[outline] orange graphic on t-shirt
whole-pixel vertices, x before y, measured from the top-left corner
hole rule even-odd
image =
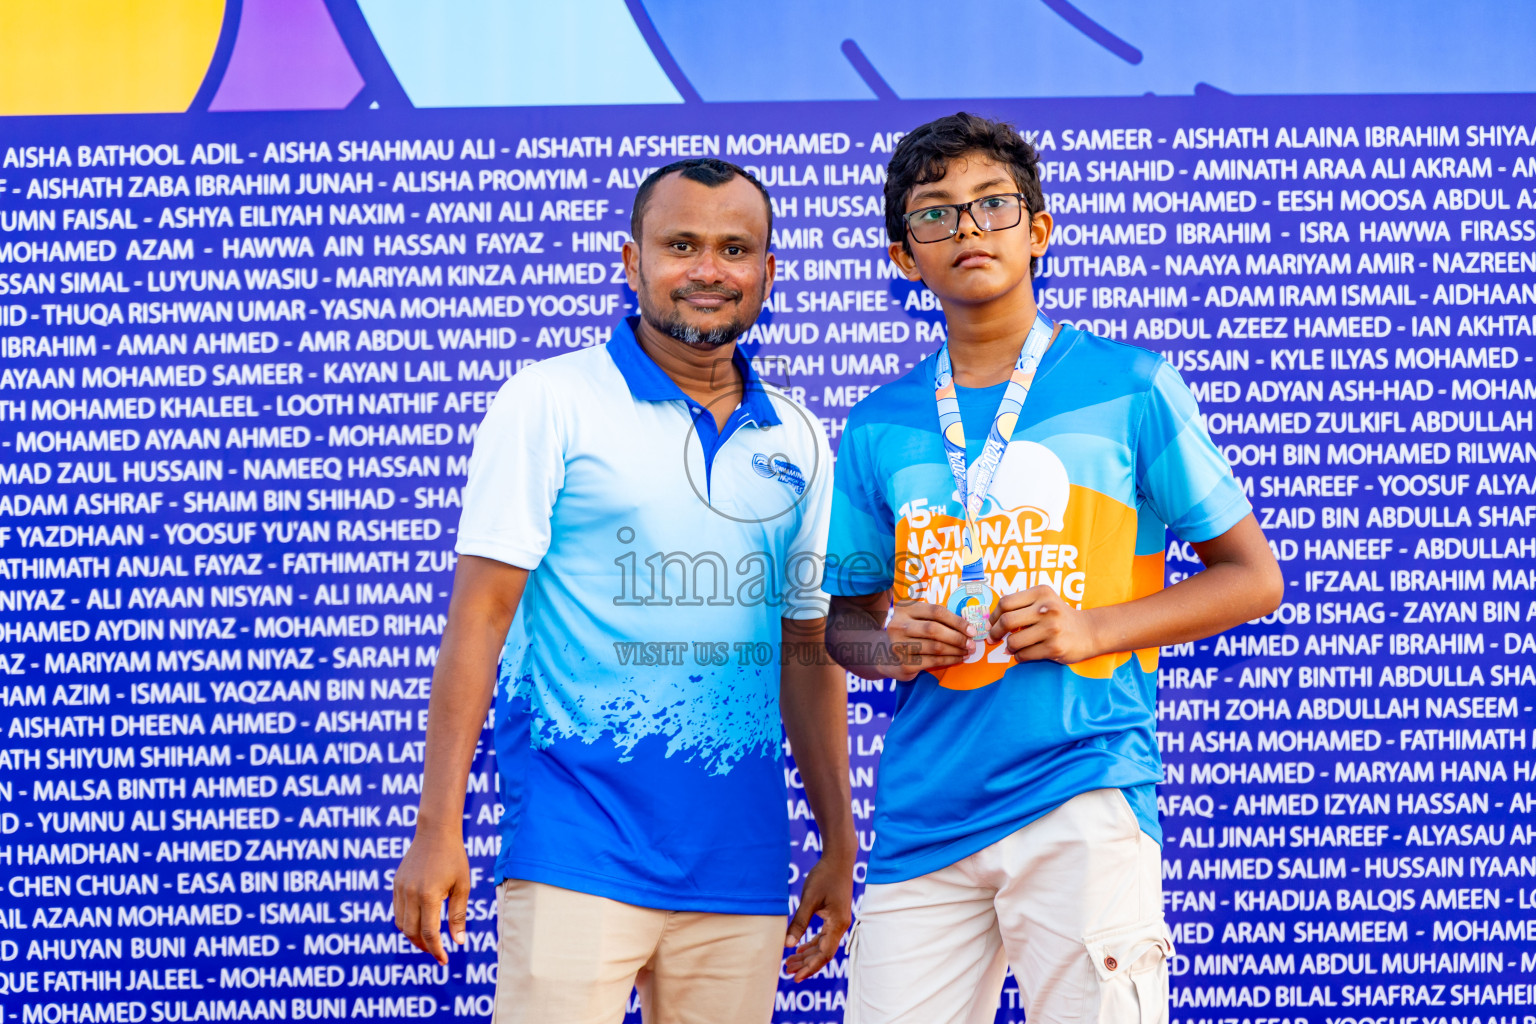
[[[1064,510],[1027,504],[983,516],[979,522],[987,583],[997,596],[1047,584],[1076,608],[1094,608],[1127,601],[1161,590],[1164,581],[1163,551],[1136,556],[1137,519],[1135,510],[1097,491],[1071,484]],[[948,604],[960,582],[961,518],[929,514],[902,518],[896,525],[896,598]],[[1004,644],[987,645],[972,661],[935,672],[942,686],[951,689],[978,689],[997,681],[1014,663]],[[1153,649],[1100,655],[1068,667],[1082,677],[1106,679],[1135,653],[1143,670],[1156,671],[1158,651]]]

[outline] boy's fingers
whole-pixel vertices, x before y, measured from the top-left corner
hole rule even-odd
[[[1029,608],[1056,595],[1054,589],[1048,586],[1040,585],[1000,596],[992,615],[994,622],[1002,613]]]
[[[911,604],[907,610],[908,617],[914,620],[921,620],[939,623],[947,626],[959,632],[964,633],[966,625],[965,620],[959,615],[942,605],[924,602]]]
[[[958,649],[948,643],[941,643],[936,640],[908,640],[902,647],[902,656],[910,660],[922,659],[927,660],[933,657],[948,657],[958,653]]]
[[[1006,642],[1007,649],[1017,657],[1029,647],[1036,645],[1047,638],[1047,632],[1038,622],[1025,628],[1009,633]]]
[[[946,634],[930,638],[914,639],[907,642],[924,654],[944,654],[965,653],[969,638],[955,637],[951,634]]]
[[[1037,605],[1032,605],[1027,607],[1006,612],[996,617],[988,635],[989,640],[994,643],[999,642],[1006,635],[1028,627],[1038,622],[1042,614]]]
[[[1012,592],[999,597],[989,615],[990,622],[997,623],[1002,616],[1020,606],[1019,602],[1024,592]]]
[[[958,630],[946,624],[933,620],[921,620],[912,624],[907,631],[910,636],[941,642],[962,650],[970,638],[962,623]]]
[[[1020,662],[1033,661],[1060,661],[1065,655],[1060,633],[1051,623],[1039,623],[1009,636],[1009,649],[1015,660]]]

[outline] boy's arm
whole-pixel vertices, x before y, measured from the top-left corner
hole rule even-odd
[[[892,594],[888,591],[857,597],[832,596],[825,644],[834,659],[851,673],[866,679],[891,678],[905,683],[920,673],[961,663],[974,649],[970,626],[959,616],[943,606],[919,601],[900,601],[891,612]]]
[[[826,572],[826,591],[832,595],[825,642],[833,659],[857,676],[870,680],[888,678],[906,683],[921,673],[961,663],[975,650],[968,623],[945,607],[923,601],[895,600],[895,583],[922,574],[915,554],[896,552],[895,519],[887,492],[889,474],[872,451],[862,414],[863,402],[850,413],[838,459]]]
[[[781,671],[781,714],[784,727],[823,845],[821,857],[805,878],[800,904],[786,934],[785,946],[798,946],[785,963],[797,982],[806,979],[832,959],[852,917],[852,879],[858,845],[852,814],[849,773],[846,681],[843,673],[822,655],[825,619],[782,619],[785,655]],[[814,914],[822,917],[823,929],[815,939],[799,944]]]
[[[486,558],[464,555],[458,561],[447,621],[433,677],[426,731],[423,778],[415,838],[396,871],[393,890],[395,925],[414,945],[432,955],[441,965],[448,963],[439,927],[443,899],[448,899],[449,932],[456,944],[465,942],[470,873],[463,838],[463,814],[468,776],[493,697],[498,658],[528,578],[528,570]]]
[[[989,638],[994,644],[1007,635],[1007,647],[1018,662],[1045,660],[1072,665],[1098,655],[1145,649],[1204,638],[1274,611],[1284,598],[1284,582],[1274,555],[1251,513],[1226,532],[1209,540],[1190,544],[1207,568],[1165,589],[1134,601],[1083,610],[1072,609],[1047,585],[1002,596],[995,610]]]

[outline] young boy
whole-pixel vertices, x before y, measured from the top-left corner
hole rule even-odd
[[[1009,126],[965,113],[930,122],[902,139],[890,161],[885,196],[891,257],[910,280],[923,282],[940,300],[947,320],[948,344],[857,405],[846,422],[837,465],[826,588],[834,596],[827,639],[832,654],[856,675],[902,681],[881,764],[875,843],[850,965],[849,1024],[967,1024],[992,1021],[1010,962],[1030,1021],[1165,1021],[1166,965],[1172,946],[1161,908],[1159,828],[1154,791],[1162,772],[1154,734],[1158,647],[1209,636],[1273,610],[1284,596],[1278,567],[1242,492],[1202,426],[1194,401],[1175,371],[1157,354],[1052,323],[1035,308],[1031,276],[1053,227],[1040,191],[1035,150]],[[1192,544],[1206,570],[1164,590],[1165,530]]]

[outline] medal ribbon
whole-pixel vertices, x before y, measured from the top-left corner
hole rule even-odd
[[[1040,361],[1052,341],[1055,324],[1042,313],[1037,312],[992,422],[983,450],[976,463],[976,487],[969,489],[966,459],[966,443],[947,344],[937,353],[934,375],[935,396],[945,452],[964,512],[962,544],[962,584],[980,584],[984,582],[983,557],[978,524],[979,515],[1015,426],[1018,415],[1027,397]]]

